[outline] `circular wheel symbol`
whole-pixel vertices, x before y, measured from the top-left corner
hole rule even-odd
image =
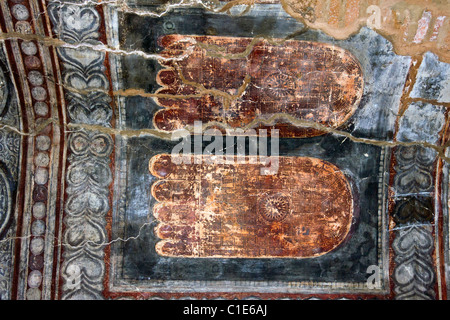
[[[276,98],[282,98],[287,96],[292,95],[295,87],[295,79],[291,76],[286,74],[280,73],[273,73],[266,77],[264,81],[264,86],[265,92],[269,97]]]
[[[260,215],[266,220],[271,222],[274,221],[281,221],[285,219],[290,213],[290,198],[288,195],[281,193],[271,194],[265,193],[258,201],[258,210]]]

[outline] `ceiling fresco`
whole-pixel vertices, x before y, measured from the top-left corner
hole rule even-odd
[[[0,4],[0,300],[157,299],[313,299],[446,300],[449,259],[449,207],[450,3],[446,0],[236,0],[232,1],[174,0],[122,0],[98,1],[4,0]]]

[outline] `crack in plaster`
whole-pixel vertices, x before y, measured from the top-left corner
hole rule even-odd
[[[384,15],[383,24],[375,28],[371,27],[373,30],[387,39],[393,44],[395,53],[402,55],[413,55],[418,51],[422,53],[429,51],[436,53],[444,62],[449,60],[447,46],[447,42],[441,34],[448,30],[448,23],[440,29],[439,35],[427,42],[413,43],[405,42],[405,31],[399,25],[405,18],[409,24],[409,28],[413,28],[417,26],[418,21],[410,21],[411,17],[421,17],[422,6],[416,6],[413,4],[409,4],[399,1],[385,1],[379,4],[380,10]],[[86,0],[82,2],[65,1],[57,0],[51,2],[63,5],[82,6],[98,6],[102,5],[116,7],[117,11],[134,14],[140,16],[161,17],[167,14],[176,8],[191,7],[199,6],[210,12],[217,13],[225,13],[231,16],[241,16],[249,12],[258,1],[254,0],[236,0],[226,3],[220,7],[220,2],[216,0],[209,1],[195,0],[181,0],[175,3],[167,3],[158,7],[161,12],[133,8],[128,5],[126,0],[101,0],[97,1],[91,0]],[[299,12],[293,10],[292,5],[298,4],[301,6],[301,0],[281,0],[280,3],[284,11],[293,18],[309,28],[321,30],[336,39],[345,39],[357,33],[364,26],[371,26],[369,21],[373,12],[360,13],[361,15],[346,27],[337,27],[329,23],[325,22],[310,21]],[[446,6],[438,3],[434,3],[426,8],[435,15],[446,18],[449,14],[448,10]],[[246,6],[244,10],[236,15],[232,14],[231,9],[237,6],[242,6]],[[402,6],[406,12],[399,11]],[[402,17],[408,11],[408,17]]]
[[[11,40],[37,41],[43,45],[49,47],[72,49],[76,50],[81,49],[89,49],[96,52],[109,53],[124,56],[136,55],[150,60],[173,61],[182,60],[189,56],[194,47],[192,46],[187,47],[187,52],[183,55],[172,58],[167,58],[163,56],[155,54],[149,54],[140,50],[134,50],[130,51],[112,48],[104,44],[100,44],[96,45],[83,42],[75,44],[72,44],[56,38],[53,38],[36,34],[25,34],[14,32],[6,32],[8,33],[0,32],[0,40],[6,41]],[[191,41],[195,44],[195,40],[188,37],[186,42]]]
[[[138,233],[134,236],[130,236],[126,238],[118,237],[114,239],[100,243],[95,242],[90,240],[86,241],[83,245],[73,246],[62,242],[53,246],[56,247],[69,247],[72,249],[81,249],[85,248],[90,245],[94,245],[97,247],[104,247],[109,246],[117,242],[121,242],[125,243],[129,241],[138,240],[142,235],[142,231],[145,227],[154,225],[158,220],[154,220],[152,221],[143,223],[139,228]],[[388,232],[416,227],[433,227],[435,223],[413,223],[405,226],[393,227],[388,228]],[[30,239],[34,237],[32,234],[28,236],[18,237],[11,236],[0,240],[0,244],[1,243],[14,240],[26,240]],[[54,233],[46,235],[46,238],[51,237],[53,241],[57,238]]]
[[[407,146],[420,145],[434,149],[443,160],[450,163],[450,158],[445,155],[445,150],[450,144],[449,140],[442,146],[434,145],[424,141],[408,142],[393,142],[362,138],[358,138],[347,132],[328,127],[316,122],[300,120],[288,114],[278,113],[267,119],[255,119],[241,129],[245,130],[250,129],[258,125],[272,125],[278,120],[283,120],[292,125],[299,127],[312,128],[348,138],[355,142],[384,146],[394,147],[400,145]],[[70,91],[84,94],[90,92],[102,92],[116,96],[139,96],[157,98],[163,98],[182,99],[200,97],[206,94],[224,98],[227,104],[242,96],[251,78],[247,75],[237,94],[233,95],[216,89],[206,89],[202,84],[186,80],[177,67],[182,82],[195,87],[201,91],[198,95],[172,95],[148,93],[141,89],[129,89],[113,91],[112,92],[98,88],[86,89],[77,89],[54,82],[59,86],[63,87]],[[58,39],[36,35],[25,35],[18,33],[0,33],[0,40],[36,40],[47,46],[61,47],[75,49],[84,48],[121,55],[138,55],[147,59],[161,59],[167,61],[173,61],[182,60],[193,51],[188,52],[180,57],[168,58],[135,50],[131,51],[113,49],[103,45],[80,44],[72,45]],[[78,124],[69,124],[66,126],[83,129],[97,130],[106,133],[130,137],[150,135],[167,140],[171,140],[171,134],[166,132],[154,129],[126,130],[119,130],[96,125]],[[411,83],[407,83],[405,86],[399,118],[404,114],[410,102],[419,101],[449,107],[450,103],[440,103],[436,101],[419,98],[409,98],[409,93],[411,89]],[[0,124],[0,126],[11,129],[24,136],[34,136],[38,134],[48,125],[52,123],[59,126],[55,120],[49,119],[40,124],[33,132],[25,133],[9,126]],[[241,54],[230,54],[231,58],[239,58],[247,56],[255,44],[261,38],[253,38],[251,42]],[[211,55],[217,55],[218,51],[222,51],[220,47],[209,45],[200,44],[191,38],[193,45],[199,45],[209,52],[213,51]],[[208,122],[202,127],[218,126],[224,129],[235,129],[225,124],[216,122]],[[413,74],[417,73],[420,63],[412,64]],[[279,44],[283,43],[286,39],[280,41],[272,41]],[[188,126],[187,130],[193,133],[193,128]],[[229,55],[223,53],[220,57],[228,57]]]
[[[450,146],[450,140],[441,146],[424,141],[405,142],[403,141],[388,141],[357,137],[348,132],[328,127],[322,124],[310,121],[303,120],[299,120],[292,116],[284,113],[273,114],[270,118],[264,119],[255,119],[241,129],[245,131],[260,125],[265,126],[272,126],[279,120],[283,120],[298,127],[306,128],[310,128],[347,138],[354,142],[378,146],[386,146],[390,147],[403,146],[421,146],[433,149],[437,152],[439,157],[450,164],[450,157],[445,156],[445,149]],[[166,140],[172,140],[172,133],[154,129],[118,129],[96,125],[70,123],[65,125],[65,133],[77,132],[81,130],[86,130],[97,131],[112,135],[117,135],[126,138],[151,136]],[[40,124],[35,130],[27,133],[14,128],[17,133],[21,135],[34,137],[41,133],[48,125],[52,124],[58,127],[61,125],[56,119],[47,119]],[[224,123],[211,121],[202,125],[203,131],[210,127],[219,127],[225,130],[236,129]],[[184,128],[190,133],[194,133],[194,126],[189,125]]]
[[[246,8],[240,13],[238,15],[242,15],[248,12],[256,1],[254,0],[235,0],[228,3],[219,8],[215,8],[214,6],[220,6],[219,1],[215,0],[204,1],[200,0],[181,0],[175,3],[167,3],[158,7],[161,12],[159,12],[148,10],[141,10],[137,8],[133,8],[128,5],[126,0],[101,0],[97,1],[91,0],[87,0],[83,2],[63,1],[55,0],[51,2],[63,5],[80,6],[92,6],[107,5],[116,7],[118,11],[134,14],[140,16],[147,16],[159,18],[171,12],[173,9],[178,8],[200,6],[210,12],[217,13],[222,13],[224,12],[231,15],[230,10],[235,6],[242,5],[246,5]]]
[[[156,54],[149,54],[141,50],[127,50],[119,49],[103,44],[94,44],[83,42],[72,44],[60,39],[37,34],[25,34],[17,32],[0,32],[0,40],[14,40],[37,41],[43,45],[49,47],[57,47],[72,49],[89,49],[96,52],[109,53],[122,56],[139,56],[145,59],[165,61],[180,61],[188,57],[192,53],[195,46],[206,51],[207,56],[218,58],[223,58],[233,60],[247,58],[256,44],[262,40],[266,40],[270,44],[276,46],[282,45],[293,37],[306,32],[309,28],[305,27],[283,38],[274,38],[263,35],[259,35],[253,36],[251,40],[244,50],[238,53],[223,53],[227,48],[212,44],[208,44],[196,41],[194,38],[187,36],[183,38],[183,42],[188,42],[193,45],[186,47],[187,52],[185,54],[169,58]]]
[[[138,240],[141,236],[142,229],[147,226],[150,226],[158,221],[155,220],[150,222],[146,222],[141,225],[138,232],[136,236],[131,236],[126,238],[118,237],[107,242],[97,243],[93,241],[89,240],[84,243],[84,245],[74,246],[62,242],[62,243],[54,245],[54,247],[69,247],[73,249],[81,249],[86,247],[89,245],[95,245],[96,247],[107,246],[111,245],[117,242],[127,242],[131,240]],[[27,235],[29,236],[17,237],[13,236],[7,237],[0,239],[0,243],[16,240],[26,240],[36,237],[33,235]],[[46,238],[51,237],[53,241],[58,238],[53,233],[46,235]]]

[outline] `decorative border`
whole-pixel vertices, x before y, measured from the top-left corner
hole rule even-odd
[[[393,272],[395,298],[401,300],[413,299],[428,300],[436,298],[435,286],[436,278],[433,255],[434,247],[434,229],[433,224],[436,211],[434,207],[431,192],[434,188],[433,174],[435,167],[436,154],[432,150],[419,146],[399,146],[393,152],[396,160],[394,182],[394,188],[396,192],[407,194],[404,198],[398,196],[394,199],[395,205],[391,213],[392,218],[395,223],[394,238],[392,244],[395,266]]]
[[[62,83],[65,88],[65,97],[67,105],[68,124],[78,124],[81,128],[68,134],[68,164],[66,178],[66,190],[64,228],[62,238],[63,246],[61,275],[64,282],[61,299],[102,299],[103,283],[105,272],[104,250],[108,242],[108,234],[106,228],[106,218],[110,209],[110,192],[109,187],[112,181],[111,158],[114,146],[112,135],[84,128],[83,125],[97,125],[109,128],[112,117],[111,99],[107,93],[110,86],[105,73],[106,53],[87,48],[60,48],[57,51],[62,64]],[[53,30],[60,40],[73,45],[86,44],[93,45],[100,44],[100,29],[103,23],[102,15],[94,5],[63,4],[59,1],[51,1],[47,8],[53,26]]]
[[[441,250],[443,239],[441,234],[443,222],[441,218],[443,211],[440,199],[442,168],[442,159],[439,159],[437,151],[429,147],[424,143],[412,143],[407,136],[399,135],[401,120],[405,121],[417,126],[416,119],[408,119],[407,110],[412,104],[408,100],[413,87],[410,83],[415,83],[418,69],[422,62],[422,58],[412,60],[402,98],[403,110],[397,117],[397,129],[394,135],[394,139],[399,145],[392,150],[391,172],[393,172],[391,180],[392,191],[389,198],[390,206],[391,244],[393,251],[391,266],[394,298],[398,300],[423,300],[446,299],[445,280],[441,275],[442,261],[446,257]],[[444,112],[445,121],[442,132],[436,132],[436,137],[427,136],[425,130],[418,130],[414,131],[417,141],[428,141],[432,138],[436,140],[429,142],[444,146],[445,134],[449,124],[448,113]],[[436,104],[436,101],[421,99],[424,103]]]
[[[441,207],[436,204],[436,184],[439,180],[441,171],[438,167],[438,156],[435,150],[416,144],[411,145],[401,145],[394,148],[392,152],[393,161],[391,162],[394,172],[392,180],[393,193],[390,198],[391,206],[390,215],[391,225],[396,226],[391,229],[391,235],[393,254],[392,278],[394,283],[393,289],[396,300],[432,300],[441,298],[442,291],[438,285],[440,279],[438,275],[440,267],[438,263],[440,252],[436,252],[439,239],[438,231],[440,223],[438,219],[441,213]],[[425,141],[427,137],[421,135],[419,138]]]
[[[48,35],[46,20],[40,1],[30,0],[10,0],[1,3],[2,10],[1,25],[2,30],[10,34],[19,34],[4,42],[16,86],[16,91],[21,93],[18,97],[21,113],[21,123],[17,124],[16,131],[22,135],[19,188],[18,193],[15,250],[14,278],[12,282],[11,299],[50,299],[54,290],[53,279],[56,269],[54,257],[57,230],[58,202],[61,183],[59,177],[61,166],[59,161],[62,148],[64,125],[60,123],[61,115],[59,108],[62,102],[58,98],[58,91],[55,86],[57,68],[52,56],[52,50],[43,44],[39,39]]]

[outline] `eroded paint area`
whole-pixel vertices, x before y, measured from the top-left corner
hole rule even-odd
[[[156,250],[160,255],[199,258],[215,257],[252,258],[303,258],[320,256],[338,247],[348,237],[354,218],[354,209],[352,188],[348,180],[339,168],[329,162],[314,158],[304,157],[279,157],[279,169],[276,175],[260,175],[261,164],[257,164],[254,157],[242,158],[243,164],[213,164],[210,156],[199,156],[203,161],[199,164],[174,164],[170,155],[156,155],[150,160],[149,167],[151,173],[161,179],[152,185],[152,195],[159,202],[154,208],[153,213],[159,223],[155,230],[156,235],[161,239],[156,245]]]
[[[305,41],[255,41],[249,38],[168,35],[160,38],[160,45],[166,49],[160,54],[167,59],[159,62],[167,68],[158,72],[157,81],[163,88],[157,91],[160,96],[158,103],[165,108],[155,114],[154,123],[156,128],[166,131],[172,131],[194,124],[194,121],[215,122],[234,128],[250,127],[257,119],[268,119],[275,114],[284,113],[297,119],[321,124],[334,128],[339,127],[348,120],[357,108],[362,95],[364,82],[361,67],[352,54],[341,48],[327,44]],[[311,128],[300,128],[290,124],[279,123],[275,127],[279,129],[281,137],[300,137],[321,135],[321,131]]]
[[[319,29],[337,39],[344,39],[356,33],[363,26],[367,26],[375,30],[390,40],[398,54],[415,56],[430,51],[438,55],[440,60],[448,63],[450,59],[449,51],[450,39],[448,32],[450,25],[450,7],[447,0],[371,0],[367,1],[355,0],[280,0],[286,12],[309,27],[315,29]]]

